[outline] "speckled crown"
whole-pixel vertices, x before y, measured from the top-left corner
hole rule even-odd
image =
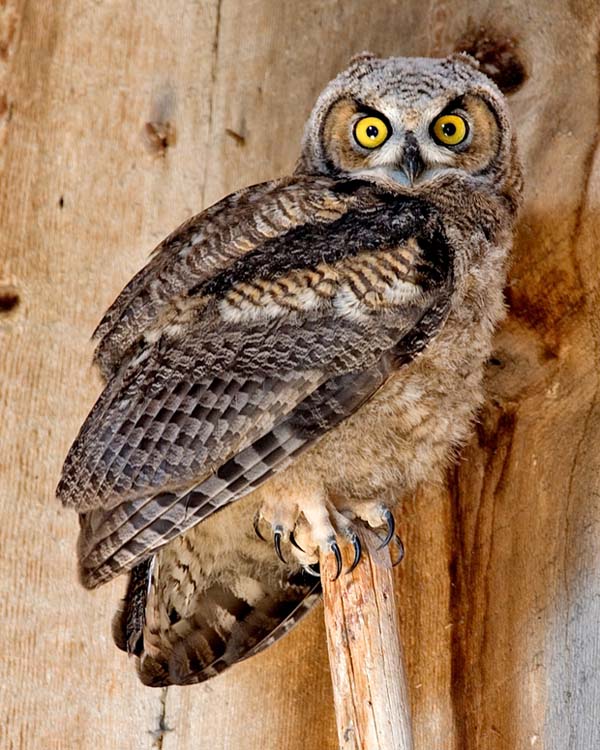
[[[342,97],[356,98],[369,106],[371,100],[393,95],[408,107],[419,108],[433,98],[445,95],[450,99],[468,93],[484,99],[498,120],[501,140],[497,156],[490,168],[498,185],[509,181],[513,187],[520,178],[520,167],[515,153],[514,138],[506,99],[494,82],[480,71],[478,61],[466,53],[458,53],[442,59],[397,57],[391,58],[379,58],[368,52],[362,52],[352,58],[349,66],[327,85],[319,97],[305,126],[301,155],[297,167],[297,172],[327,174],[328,170],[324,151],[323,130],[327,116],[333,105]]]

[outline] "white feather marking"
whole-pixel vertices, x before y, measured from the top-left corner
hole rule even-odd
[[[236,624],[236,617],[224,608],[217,604],[215,607],[216,625],[220,628],[225,632],[230,632]]]
[[[305,310],[313,309],[322,304],[322,299],[317,295],[313,289],[308,288],[299,293],[296,298],[299,307]]]
[[[172,323],[166,326],[165,326],[161,333],[170,336],[174,337],[180,334],[183,330],[183,326],[178,323]]]
[[[345,284],[340,286],[333,299],[333,306],[340,316],[355,319],[364,318],[366,310],[361,300],[357,297],[349,286]]]
[[[231,590],[237,597],[246,601],[249,605],[254,606],[264,597],[264,590],[258,581],[248,576],[242,576],[230,587]]]
[[[270,237],[274,236],[278,231],[278,229],[264,221],[260,215],[261,214],[255,214],[254,219],[254,223],[256,228],[263,236]]]
[[[271,318],[276,318],[289,314],[290,310],[272,302],[259,306],[247,301],[243,300],[232,305],[226,298],[219,302],[219,312],[221,317],[225,321],[234,323],[265,320]]]
[[[269,293],[260,298],[259,304],[245,300],[238,300],[232,302],[226,298],[219,302],[219,312],[224,321],[236,323],[243,322],[260,321],[287,316],[296,312],[293,308],[279,303]],[[323,300],[311,289],[305,289],[293,298],[299,312],[301,312],[314,309],[323,304]]]
[[[162,331],[158,327],[153,329],[147,329],[144,333],[144,340],[150,344],[156,343],[159,339]]]
[[[412,302],[419,297],[422,291],[421,286],[402,280],[397,280],[394,284],[386,288],[383,294],[385,300],[394,305],[400,305]]]

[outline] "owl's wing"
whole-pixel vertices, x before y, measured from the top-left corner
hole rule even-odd
[[[277,559],[268,561],[263,554],[252,555],[252,540],[243,555],[227,549],[216,572],[207,562],[206,553],[200,548],[188,549],[187,533],[153,557],[151,563],[146,560],[132,570],[126,596],[113,621],[113,634],[116,644],[123,650],[137,657],[138,674],[144,684],[156,687],[191,684],[209,679],[235,663],[262,651],[286,634],[319,601],[321,590],[320,581],[300,570],[283,570]]]
[[[348,189],[326,177],[304,177],[298,176],[255,185],[236,192],[184,223],[154,249],[151,260],[129,283],[107,311],[94,333],[94,338],[98,340],[95,361],[106,378],[111,376],[169,321],[177,318],[193,291],[246,257],[306,225],[327,227],[351,212],[370,205],[371,197],[364,183],[356,183]]]
[[[379,388],[394,367],[415,355],[438,330],[446,314],[452,280],[451,252],[434,209],[413,200],[377,191],[364,183],[330,183],[323,197],[323,180],[303,182],[306,206],[303,222],[264,240],[246,241],[244,253],[220,250],[221,261],[202,259],[197,268],[213,267],[188,278],[180,266],[193,267],[194,244],[183,251],[179,234],[171,238],[177,262],[165,246],[149,265],[143,284],[134,283],[123,293],[128,301],[116,302],[104,325],[98,359],[110,379],[67,456],[58,492],[64,503],[82,512],[79,552],[83,583],[93,587],[130,568],[223,505],[259,485],[361,405]],[[236,218],[235,205],[200,222],[197,231],[208,237],[215,215],[231,226]],[[259,187],[254,205],[254,223],[264,222],[264,187]],[[277,187],[268,199],[282,206]],[[330,205],[331,195],[337,196],[336,219]],[[160,286],[160,300],[149,295]],[[236,247],[245,245],[236,234]],[[163,265],[152,266],[164,255]]]

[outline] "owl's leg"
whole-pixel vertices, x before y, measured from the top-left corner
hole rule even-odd
[[[365,501],[360,501],[344,499],[336,499],[336,505],[343,514],[354,520],[360,520],[369,526],[374,529],[384,529],[385,535],[382,542],[382,546],[386,546],[393,539],[395,532],[395,520],[392,512],[387,505],[377,500]]]
[[[350,545],[353,557],[348,569],[353,570],[361,558],[361,542],[354,528],[357,520],[363,521],[376,528],[383,526],[387,529],[381,545],[386,545],[394,538],[395,530],[393,515],[386,507],[369,503],[353,504],[349,508],[330,501],[324,486],[302,482],[295,485],[288,480],[280,483],[275,479],[256,493],[260,495],[260,506],[255,522],[255,530],[263,540],[270,535],[266,528],[270,526],[275,551],[283,563],[290,563],[290,554],[304,567],[311,566],[318,562],[320,550],[332,554],[336,558],[337,576],[342,571],[342,559],[341,546]]]
[[[342,514],[351,519],[355,523],[360,521],[382,534],[381,547],[387,546],[393,542],[397,548],[396,560],[392,562],[392,566],[399,564],[404,556],[404,546],[402,540],[396,532],[396,525],[394,515],[387,505],[378,500],[356,500],[337,497],[335,501],[336,506]]]
[[[277,482],[271,482],[268,490],[259,491],[262,496],[260,507],[254,522],[257,534],[264,539],[271,535],[275,552],[282,562],[287,564],[292,562],[291,556],[304,567],[310,566],[318,562],[320,549],[325,549],[334,554],[341,568],[341,554],[337,540],[338,530],[334,524],[331,515],[332,508],[328,502],[324,491],[321,487],[311,486],[294,487],[289,484],[279,487]],[[344,524],[350,524],[344,517]]]
[[[257,491],[259,510],[255,519],[255,529],[260,537],[264,539],[271,536],[276,554],[286,564],[297,562],[312,573],[316,572],[309,567],[319,562],[320,549],[335,556],[338,572],[342,570],[342,555],[340,546],[351,544],[354,549],[354,566],[360,558],[360,542],[352,527],[352,522],[340,513],[328,499],[325,487],[319,482],[312,482],[304,480],[290,481],[289,477],[281,481],[276,477]]]
[[[353,559],[349,567],[348,572],[354,569],[360,560],[362,553],[360,539],[355,530],[352,521],[338,511],[330,500],[326,499],[317,506],[304,502],[293,533],[294,539],[303,552],[307,561],[312,565],[318,562],[320,550],[334,555],[336,562],[336,577],[342,572],[342,554],[340,548],[351,544],[353,555]],[[301,556],[297,555],[298,560],[303,561]]]

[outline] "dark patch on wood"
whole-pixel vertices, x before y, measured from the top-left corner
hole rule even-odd
[[[450,690],[456,746],[463,748],[467,748],[467,730],[465,718],[465,703],[464,696],[467,679],[466,657],[464,642],[462,636],[462,624],[461,620],[464,605],[463,598],[464,594],[462,582],[462,573],[459,558],[460,541],[457,537],[460,533],[460,523],[455,521],[452,547],[453,553],[448,565],[448,571],[450,583],[450,594],[449,609],[450,619],[453,624],[451,642],[450,667],[451,671]],[[458,509],[458,494],[456,490],[456,482],[452,482],[452,492],[453,508]],[[453,512],[452,517],[457,518]]]
[[[485,375],[485,389],[490,401],[501,408],[514,408],[531,396],[535,398],[549,387],[556,377],[561,348],[562,336],[559,332],[552,331],[548,333],[541,332],[512,317],[506,320],[497,333],[495,350],[487,364]],[[493,362],[494,358],[498,361],[498,366]]]
[[[540,353],[542,361],[547,362],[553,361],[559,359],[560,350],[559,346],[553,347],[544,342],[544,345]]]
[[[479,414],[479,419],[475,425],[474,432],[477,439],[477,448],[486,452],[493,460],[497,452],[501,450],[501,437],[504,432],[510,431],[514,431],[516,420],[516,415],[510,407],[501,408],[490,404]],[[460,475],[460,470],[463,463],[462,458],[456,469],[457,475]],[[486,469],[492,469],[486,463]],[[465,454],[469,449],[467,447]]]
[[[596,112],[596,122],[595,135],[587,151],[583,167],[583,179],[581,183],[581,192],[575,217],[573,231],[571,236],[573,248],[577,245],[582,231],[582,222],[591,180],[593,172],[594,159],[600,143],[600,133],[598,128],[600,124],[600,106]],[[600,46],[596,52],[595,61],[596,75],[600,78]]]
[[[556,267],[549,267],[537,275],[535,287],[531,285],[509,286],[506,291],[506,298],[512,315],[530,327],[542,334],[549,333],[557,329],[562,321],[577,312],[584,304],[584,289],[576,283],[573,273],[565,269]]]
[[[58,203],[59,208],[62,209],[64,208],[64,197],[62,196],[60,196]]]
[[[487,577],[486,551],[489,547],[489,540],[483,538],[486,533],[486,518],[496,501],[494,497],[508,491],[507,475],[514,464],[511,459],[517,416],[514,409],[504,410],[488,405],[475,429],[475,438],[466,449],[460,463],[452,469],[449,484],[452,505],[450,543],[452,554],[448,567],[450,583],[449,614],[453,625],[451,645],[451,696],[456,747],[465,748],[473,746],[469,742],[478,728],[478,715],[473,710],[479,691],[479,685],[484,678],[481,670],[491,646],[486,625],[490,603],[488,589],[484,587],[484,599],[475,606],[470,605],[473,590],[482,590],[481,580]],[[473,493],[477,492],[478,506],[472,543],[466,546],[466,530],[473,512]],[[480,484],[472,485],[479,480],[473,476],[471,466],[482,465]]]
[[[175,145],[177,141],[175,124],[170,121],[151,121],[145,123],[144,130],[145,141],[148,148],[151,152],[160,155],[164,155],[168,148]]]
[[[497,33],[483,26],[482,26],[475,29],[470,29],[456,46],[456,51],[465,52],[477,59],[480,65],[480,70],[491,78],[505,94],[512,93],[519,89],[528,77],[517,40],[512,36]]]
[[[13,285],[0,285],[0,314],[7,314],[15,310],[18,306],[20,302],[20,296],[18,291]]]
[[[246,142],[246,137],[242,134],[230,128],[226,128],[225,133],[235,141],[239,146],[244,146]]]
[[[164,687],[161,691],[160,704],[160,713],[158,719],[158,727],[153,730],[148,730],[154,741],[153,746],[154,750],[163,750],[164,742],[164,738],[167,733],[174,731],[174,728],[169,726],[166,721],[166,707],[168,691],[168,687]]]
[[[12,8],[4,8],[2,15],[2,22],[0,26],[0,60],[6,62],[12,53],[16,39],[16,33],[18,25],[19,17],[16,11]]]
[[[490,488],[493,495],[504,491],[508,485],[507,476],[512,464],[510,460],[517,417],[515,410],[504,410],[494,417],[492,430],[488,421],[487,428],[482,434],[483,438],[482,447],[486,449],[488,458],[484,474],[485,478],[493,478],[494,463],[498,463],[498,456],[502,456],[502,463],[500,473],[494,486]]]
[[[560,346],[560,337],[575,318],[585,310],[586,288],[589,282],[586,273],[581,269],[576,246],[580,239],[588,186],[589,172],[585,171],[581,181],[581,194],[574,199],[578,201],[578,208],[568,220],[558,212],[547,211],[541,212],[528,211],[519,224],[516,236],[510,282],[505,292],[512,316],[538,335],[550,349],[556,352]],[[590,170],[594,152],[590,149],[587,154],[585,167]]]
[[[219,54],[219,46],[221,22],[222,0],[217,0],[216,16],[212,46],[212,56],[210,72],[211,86],[211,91],[215,90],[217,82],[217,70]],[[208,128],[208,134],[212,136],[213,130],[213,125],[214,107],[213,98],[211,95],[208,99],[208,114],[207,118]],[[206,191],[208,160],[205,165],[202,182],[201,205],[205,205],[205,195]]]

